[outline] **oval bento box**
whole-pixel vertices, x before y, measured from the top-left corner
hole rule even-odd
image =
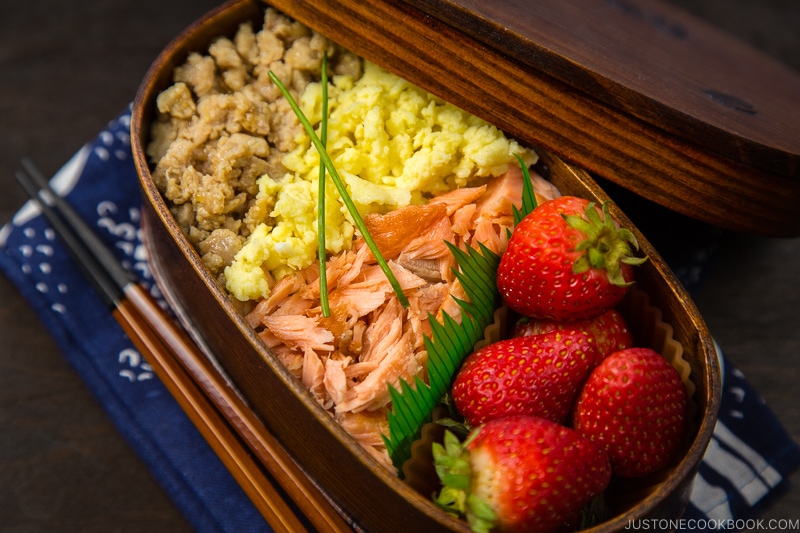
[[[153,181],[146,150],[156,110],[156,96],[171,83],[173,70],[193,51],[204,51],[215,37],[232,34],[245,19],[260,24],[267,3],[254,0],[236,0],[220,6],[190,26],[165,49],[152,66],[135,97],[132,121],[132,144],[143,195],[142,227],[151,265],[158,284],[186,330],[224,378],[224,384],[239,396],[258,422],[273,435],[348,520],[354,529],[368,531],[469,531],[468,526],[435,506],[428,495],[422,494],[378,464],[329,415],[267,349],[204,264],[182,232]],[[714,429],[720,398],[720,369],[712,338],[695,305],[663,260],[625,215],[611,201],[611,211],[615,218],[633,230],[648,261],[637,272],[637,292],[646,295],[646,308],[655,310],[656,318],[641,318],[642,309],[632,304],[627,311],[638,340],[661,349],[665,343],[677,343],[687,368],[685,379],[692,387],[693,431],[681,459],[656,477],[638,485],[626,487],[613,517],[590,531],[618,531],[634,520],[649,518],[679,518],[688,501],[693,479]],[[601,202],[609,198],[587,173],[542,150],[538,170],[563,192]],[[480,118],[493,122],[492,109]],[[652,322],[665,325],[654,332]],[[313,27],[314,20],[298,20]],[[522,139],[534,146],[536,139]]]

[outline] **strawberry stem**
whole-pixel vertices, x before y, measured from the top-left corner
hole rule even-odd
[[[597,210],[595,202],[590,202],[585,211],[585,218],[577,215],[561,215],[568,225],[584,234],[586,238],[576,246],[575,251],[583,252],[573,265],[573,272],[582,273],[592,268],[606,270],[610,282],[614,285],[622,287],[633,283],[625,281],[620,264],[639,265],[646,261],[647,257],[637,257],[633,255],[634,251],[639,249],[639,244],[634,234],[629,229],[617,227],[609,212],[608,202],[604,202],[602,208],[602,214]]]

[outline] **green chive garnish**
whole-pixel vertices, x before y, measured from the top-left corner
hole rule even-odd
[[[322,314],[324,318],[330,316],[330,309],[328,299],[327,277],[326,270],[326,246],[325,223],[325,182],[326,170],[324,165],[320,164],[319,168],[318,215],[318,244],[320,299]],[[327,59],[327,53],[323,55],[321,73],[322,95],[322,112],[320,132],[320,140],[322,145],[326,147],[327,139],[328,100]]]
[[[398,282],[368,231],[364,222],[357,210],[322,142],[305,115],[289,92],[272,70],[267,74],[279,89],[295,113],[318,152],[321,160],[331,177],[343,202],[347,208],[366,243],[389,281],[395,293],[403,307],[408,307],[409,303]]]

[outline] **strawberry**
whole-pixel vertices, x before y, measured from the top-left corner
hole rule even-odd
[[[633,340],[626,321],[622,315],[613,308],[597,317],[581,321],[569,322],[551,320],[522,318],[514,327],[513,336],[525,336],[566,329],[578,329],[593,337],[596,341],[597,355],[595,365],[600,363],[604,358],[614,352],[628,348],[633,346]]]
[[[678,372],[658,353],[648,348],[630,348],[612,354],[593,370],[578,397],[572,416],[572,427],[580,434],[604,447],[608,453],[614,474],[624,477],[640,477],[664,468],[673,459],[681,444],[687,421],[687,394]]]
[[[619,228],[608,212],[608,203],[604,204],[601,211],[592,203],[578,197],[564,196],[544,203],[533,210],[515,227],[499,265],[497,276],[498,289],[508,307],[524,316],[568,321],[581,320],[597,316],[618,303],[633,281],[632,265],[641,264],[646,259],[633,256],[632,249],[639,249],[634,234],[625,228]]]
[[[475,532],[487,532],[491,529],[506,532],[548,532],[556,530],[565,521],[572,520],[584,505],[606,488],[611,476],[608,460],[602,449],[568,428],[544,419],[521,415],[489,421],[473,431],[462,445],[451,432],[446,432],[444,444],[433,444],[434,461],[443,486],[434,501],[453,515],[465,517]]]
[[[575,330],[564,330],[529,336],[506,339],[488,345],[467,357],[455,378],[451,393],[455,407],[473,427],[487,420],[514,414],[525,414],[542,417],[557,422],[563,422],[569,413],[575,398],[594,364],[597,354],[594,339],[585,333]]]

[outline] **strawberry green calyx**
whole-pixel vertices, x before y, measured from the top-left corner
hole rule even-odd
[[[489,533],[496,523],[497,519],[496,514],[484,500],[470,493],[472,481],[472,469],[467,448],[478,432],[473,432],[464,443],[460,442],[456,436],[450,431],[445,431],[443,443],[433,443],[432,450],[436,472],[442,484],[442,489],[433,501],[452,516],[466,519],[474,533]]]
[[[645,262],[648,258],[634,256],[633,251],[639,249],[638,241],[633,233],[625,228],[618,227],[609,213],[608,202],[604,202],[602,208],[602,216],[598,212],[593,201],[587,205],[585,212],[585,218],[575,215],[561,215],[570,227],[584,234],[586,238],[576,246],[575,252],[583,252],[573,265],[573,273],[581,273],[593,268],[606,270],[610,282],[616,286],[623,287],[633,284],[629,281],[625,281],[620,264],[639,265]]]
[[[640,263],[645,260],[633,256],[632,248],[639,248],[632,231],[618,228],[617,222],[610,216],[607,203],[602,209],[583,198],[566,195],[544,202],[524,218],[514,229],[503,254],[497,272],[497,287],[506,305],[519,314],[527,317],[572,321],[593,318],[616,305],[625,295],[635,277],[632,264]]]

